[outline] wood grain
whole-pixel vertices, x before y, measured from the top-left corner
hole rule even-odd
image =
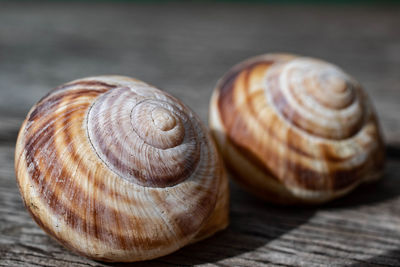
[[[104,74],[118,74],[132,76],[148,81],[178,97],[197,112],[204,121],[207,117],[209,96],[218,78],[234,64],[248,57],[267,52],[289,52],[323,58],[340,66],[361,81],[373,100],[381,121],[387,143],[388,158],[385,177],[381,182],[362,187],[347,197],[318,208],[283,208],[269,205],[254,198],[231,183],[231,223],[227,230],[211,238],[185,248],[171,255],[153,261],[131,265],[142,266],[200,265],[205,266],[322,266],[400,266],[400,104],[400,6],[295,6],[232,4],[170,4],[152,5],[96,3],[24,3],[0,2],[0,262],[0,266],[108,266],[112,265],[86,259],[69,252],[46,235],[34,222],[24,208],[16,185],[13,167],[13,158],[16,136],[23,119],[30,107],[51,89],[67,81],[86,76]]]

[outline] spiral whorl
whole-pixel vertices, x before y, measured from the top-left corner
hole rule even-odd
[[[287,203],[305,202],[310,203],[324,202],[347,193],[361,183],[379,178],[382,173],[384,158],[383,142],[376,115],[368,97],[356,81],[337,66],[321,60],[284,54],[267,54],[244,61],[232,68],[218,83],[214,91],[210,107],[210,127],[227,164],[234,170],[234,177],[249,190],[261,197],[274,202]]]
[[[200,152],[199,135],[200,126],[193,120],[189,119],[187,110],[176,101],[174,103],[154,88],[147,86],[145,96],[136,90],[124,87],[109,91],[98,98],[93,105],[88,114],[88,135],[95,150],[104,163],[120,176],[129,181],[143,186],[158,187],[172,186],[188,178],[195,169],[199,159]],[[144,86],[139,83],[139,88]],[[151,99],[148,97],[152,93]]]
[[[171,253],[188,244],[209,236],[226,227],[228,222],[228,184],[214,144],[205,127],[194,113],[181,102],[168,94],[141,81],[121,76],[99,76],[77,80],[58,87],[43,98],[32,108],[22,126],[18,137],[15,155],[15,170],[20,191],[27,208],[37,223],[48,233],[71,250],[91,258],[108,261],[135,261],[151,259]]]
[[[319,60],[308,58],[298,58],[289,62],[278,64],[272,67],[267,73],[265,91],[267,99],[271,101],[280,114],[300,128],[314,135],[327,138],[340,139],[347,138],[359,131],[363,123],[363,115],[366,111],[362,104],[359,86],[354,80],[337,67],[329,63]]]

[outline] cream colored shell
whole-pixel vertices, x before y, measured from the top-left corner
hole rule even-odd
[[[267,54],[247,60],[235,66],[220,80],[215,89],[210,103],[210,126],[214,137],[229,167],[233,170],[235,179],[248,190],[269,201],[288,204],[311,203],[325,202],[345,194],[361,183],[377,179],[382,175],[384,159],[384,147],[376,115],[367,96],[357,81],[335,65],[316,59],[285,54]]]
[[[38,102],[30,111],[20,130],[15,153],[15,168],[20,191],[27,208],[37,223],[48,233],[63,245],[80,254],[97,260],[112,261],[137,261],[151,259],[171,253],[188,244],[207,237],[226,227],[228,223],[228,186],[224,170],[213,142],[204,126],[195,114],[181,102],[168,94],[138,80],[120,76],[99,76],[77,80],[58,87]]]

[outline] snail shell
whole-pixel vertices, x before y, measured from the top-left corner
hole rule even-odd
[[[151,259],[171,253],[188,244],[207,237],[226,227],[228,223],[228,200],[229,194],[227,180],[213,141],[197,116],[181,102],[168,94],[138,80],[120,76],[99,76],[77,80],[58,87],[42,99],[32,108],[22,126],[18,137],[15,156],[16,176],[25,205],[37,223],[49,234],[69,249],[93,259],[107,261],[135,261]]]
[[[218,82],[211,99],[209,120],[212,133],[227,164],[234,173],[234,178],[248,190],[260,197],[273,202],[286,204],[309,203],[322,203],[345,194],[361,183],[377,179],[382,175],[384,162],[384,147],[376,115],[370,102],[358,82],[335,65],[316,59],[285,54],[266,54],[245,61],[235,66]]]

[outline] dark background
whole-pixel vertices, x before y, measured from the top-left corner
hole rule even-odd
[[[286,52],[321,58],[339,65],[363,84],[378,112],[387,142],[388,162],[385,177],[380,183],[362,187],[349,196],[322,207],[310,208],[286,208],[271,206],[252,197],[232,183],[231,224],[227,230],[205,241],[185,248],[174,254],[145,264],[150,266],[196,264],[229,266],[286,265],[316,266],[329,264],[337,266],[400,266],[400,31],[400,6],[376,1],[353,1],[349,4],[337,1],[322,4],[318,1],[286,1],[284,5],[275,1],[254,1],[182,2],[108,1],[59,2],[0,2],[0,265],[11,266],[33,265],[58,266],[69,264],[78,266],[102,264],[72,254],[51,240],[31,219],[23,207],[16,185],[13,167],[13,155],[17,132],[30,107],[52,88],[71,80],[87,76],[105,74],[118,74],[136,77],[167,91],[184,101],[207,122],[209,97],[218,78],[234,64],[250,56],[273,52]]]

